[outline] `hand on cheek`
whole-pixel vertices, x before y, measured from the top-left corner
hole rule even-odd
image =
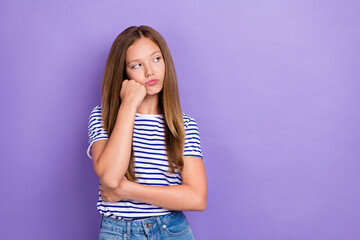
[[[127,101],[131,103],[131,104],[135,104],[138,107],[141,103],[145,97],[147,93],[147,90],[145,86],[135,80],[129,80],[125,79],[122,83],[122,86],[120,91],[120,95],[121,101]]]

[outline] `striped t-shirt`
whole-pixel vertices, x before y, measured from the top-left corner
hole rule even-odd
[[[182,183],[180,172],[175,168],[175,173],[166,172],[169,170],[167,156],[165,149],[164,118],[163,114],[142,114],[136,113],[133,132],[133,141],[135,176],[138,178],[137,183],[145,185],[165,186],[176,185],[181,185]],[[167,209],[134,200],[126,199],[116,202],[106,202],[100,199],[100,190],[97,204],[97,208],[100,213],[105,216],[117,219],[125,219],[129,220],[168,214],[173,211]],[[183,117],[185,132],[185,143],[183,156],[194,156],[203,158],[201,148],[199,131],[195,120],[187,114],[183,113]],[[103,139],[108,139],[108,135],[103,127],[103,123],[101,119],[101,106],[99,105],[94,107],[89,118],[88,127],[89,145],[87,151],[87,155],[92,159],[91,147],[94,142]]]

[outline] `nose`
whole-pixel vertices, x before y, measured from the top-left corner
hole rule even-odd
[[[145,77],[147,78],[153,75],[153,70],[151,66],[152,65],[149,65],[145,67]]]

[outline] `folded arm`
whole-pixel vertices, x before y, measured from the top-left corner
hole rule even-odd
[[[117,189],[113,191],[110,189],[102,188],[105,198],[104,200],[113,201],[118,201],[122,199],[130,199],[143,202],[171,210],[188,211],[201,211],[205,210],[207,201],[207,182],[204,164],[202,158],[189,156],[184,158],[184,167],[181,173],[182,181],[182,185],[166,186],[159,186],[143,185],[129,181],[124,179]]]

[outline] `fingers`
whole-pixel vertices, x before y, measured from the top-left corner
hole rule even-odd
[[[102,188],[102,184],[100,182],[99,186],[100,196],[101,194],[100,198],[102,199],[104,193]]]
[[[106,196],[101,195],[100,198],[100,199],[104,201],[109,202],[109,201]]]
[[[106,201],[108,202],[109,200],[105,195],[102,184],[101,183],[99,184],[100,198],[101,200]]]
[[[105,195],[103,190],[102,189],[98,189],[100,190],[100,199],[104,201],[107,201],[107,197]]]
[[[102,193],[100,197],[101,200],[108,202],[110,202],[110,201],[107,196],[106,197],[102,191]]]
[[[146,95],[146,86],[143,84],[135,80],[131,79],[130,80],[126,79],[124,81],[123,79],[122,85],[120,91],[120,97],[121,101],[124,101],[126,99],[131,101],[129,102],[134,102],[135,104],[140,105],[143,99]]]
[[[124,85],[128,85],[129,83],[132,84],[138,84],[144,86],[146,85],[144,84],[143,84],[133,79],[124,79],[122,83],[122,87],[124,87]]]

